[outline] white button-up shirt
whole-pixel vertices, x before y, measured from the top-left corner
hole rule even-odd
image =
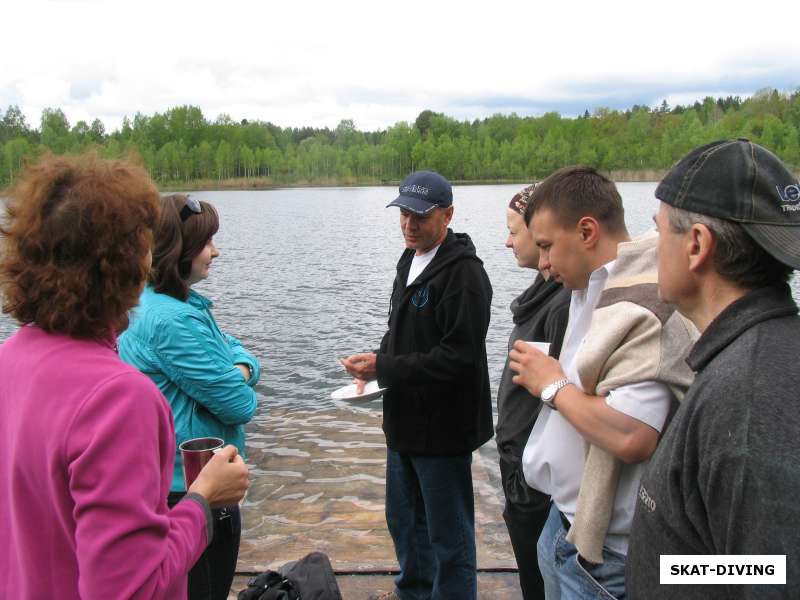
[[[572,522],[574,518],[585,462],[586,442],[579,432],[558,412],[543,406],[530,435],[523,454],[523,466],[526,482],[532,487],[550,495],[559,510]],[[577,373],[577,357],[590,326],[592,317],[615,261],[612,261],[592,272],[586,289],[572,291],[568,322],[559,361],[569,382],[584,391]],[[660,431],[669,411],[672,395],[668,387],[660,382],[642,382],[619,387],[611,391],[606,398],[607,404],[614,409],[639,420]],[[635,507],[635,497],[645,463],[623,466],[605,546],[622,554],[627,554],[628,537]]]

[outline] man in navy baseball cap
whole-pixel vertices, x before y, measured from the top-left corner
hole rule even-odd
[[[489,323],[492,287],[469,235],[449,229],[454,210],[451,185],[443,176],[431,171],[418,171],[409,175],[399,187],[399,196],[388,205],[400,207],[399,222],[405,245],[397,266],[387,330],[377,351],[357,354],[341,360],[361,390],[366,380],[376,379],[383,392],[383,425],[387,446],[386,487],[386,517],[401,572],[394,580],[394,589],[372,597],[388,600],[411,598],[453,598],[475,600],[477,592],[473,489],[471,471],[472,452],[493,437],[493,424],[485,341]]]
[[[427,214],[436,207],[445,208],[452,205],[453,198],[451,185],[446,179],[434,171],[416,171],[407,176],[399,187],[399,196],[386,206],[397,206],[420,215]]]

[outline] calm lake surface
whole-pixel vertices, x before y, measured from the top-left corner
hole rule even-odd
[[[195,288],[214,301],[214,313],[222,329],[238,337],[262,362],[259,411],[248,427],[248,457],[253,483],[244,506],[244,528],[239,570],[258,570],[297,557],[315,548],[329,553],[337,568],[359,570],[394,568],[394,556],[383,518],[385,447],[381,426],[381,400],[354,404],[330,399],[331,391],[350,382],[337,358],[376,348],[385,329],[395,265],[403,246],[397,208],[384,208],[396,195],[396,187],[291,189],[267,191],[199,192],[194,195],[215,205],[221,216],[221,229],[214,239],[222,255],[213,262],[210,277]],[[495,292],[487,348],[493,392],[502,371],[511,324],[509,302],[533,281],[535,271],[519,269],[506,247],[505,207],[521,185],[455,187],[453,230],[470,234],[489,275]],[[485,568],[515,566],[501,517],[502,503],[493,441],[488,443],[474,455],[479,567]],[[652,227],[652,216],[657,209],[654,183],[620,183],[630,234],[637,235]],[[17,327],[6,315],[0,315],[0,341],[9,336]]]

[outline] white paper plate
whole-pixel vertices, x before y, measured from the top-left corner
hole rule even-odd
[[[380,388],[378,384],[377,380],[372,380],[365,385],[364,392],[360,395],[356,393],[356,384],[347,385],[338,389],[331,393],[331,398],[338,400],[365,401],[376,399],[382,395],[386,388]]]

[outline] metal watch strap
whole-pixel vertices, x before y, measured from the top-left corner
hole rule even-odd
[[[557,410],[554,404],[554,400],[558,392],[570,383],[568,379],[562,378],[544,387],[541,398],[542,402],[554,410]]]

